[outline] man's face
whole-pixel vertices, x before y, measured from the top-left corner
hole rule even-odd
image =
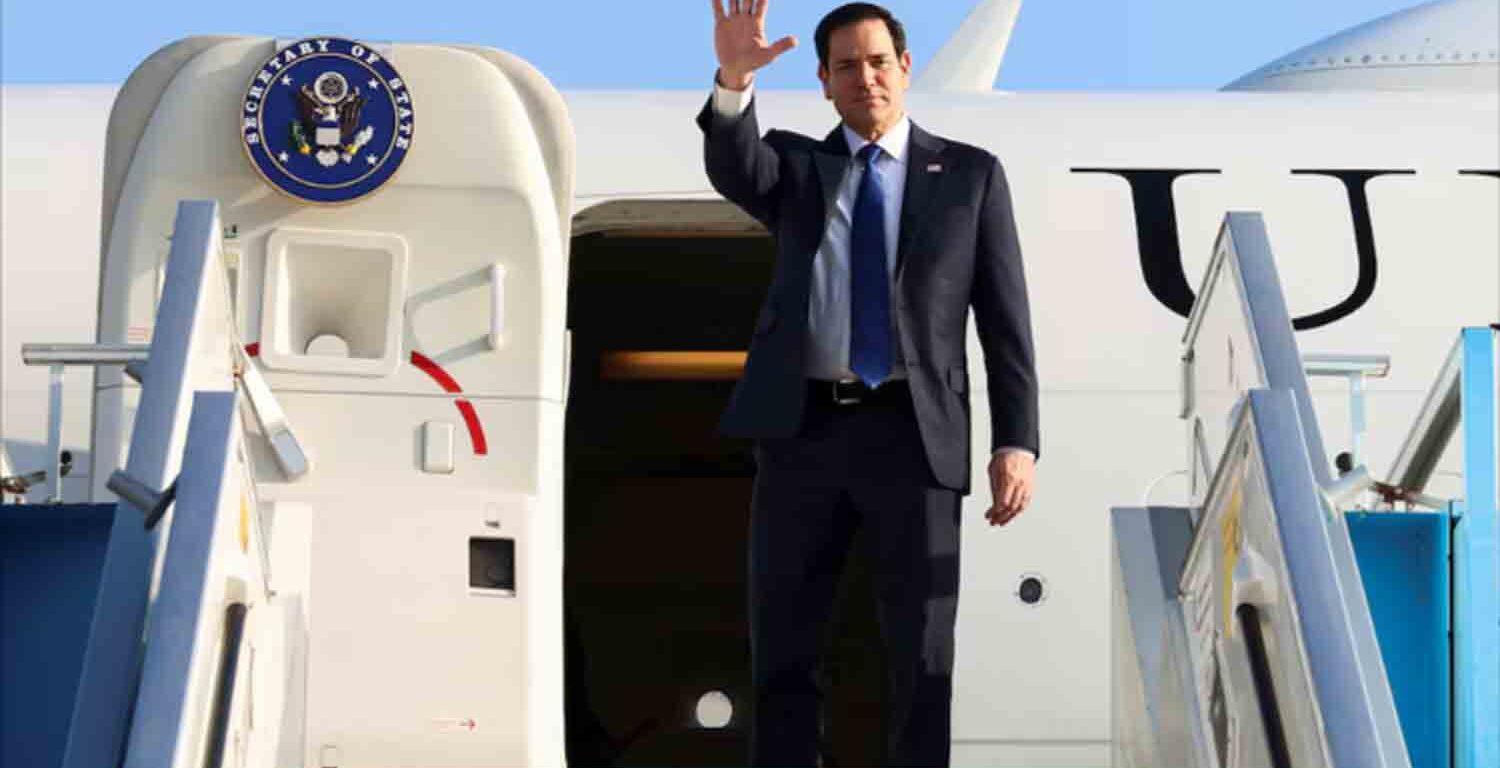
[[[910,85],[911,52],[905,51],[898,55],[886,24],[877,18],[843,26],[830,35],[827,66],[820,65],[818,73],[826,97],[833,102],[837,112],[849,127],[867,138],[884,134],[904,115],[904,92]]]

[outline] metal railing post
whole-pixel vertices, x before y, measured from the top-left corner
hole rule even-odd
[[[50,504],[60,502],[62,498],[61,455],[61,439],[63,411],[63,390],[65,378],[64,365],[58,361],[50,366],[49,373],[48,440],[47,479],[48,483],[47,500]]]
[[[63,499],[62,481],[64,468],[62,441],[62,427],[64,411],[65,368],[70,365],[93,367],[112,365],[140,364],[146,360],[149,350],[148,345],[112,344],[25,344],[22,348],[23,362],[29,366],[49,366],[47,441],[48,456],[44,464],[47,487],[46,499],[47,503],[60,503]]]

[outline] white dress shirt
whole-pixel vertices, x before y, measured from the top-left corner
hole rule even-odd
[[[834,206],[828,212],[825,233],[814,260],[809,305],[806,375],[810,378],[833,380],[853,380],[857,378],[849,367],[850,325],[850,256],[853,207],[865,169],[856,158],[839,187]],[[900,348],[894,276],[911,128],[910,119],[904,114],[899,123],[876,141],[883,151],[874,164],[884,195],[887,272],[891,289],[893,363],[890,379],[905,379],[906,369]],[[715,84],[712,99],[714,111],[724,118],[736,118],[747,109],[755,91],[753,85],[739,92]],[[852,158],[869,142],[845,125],[841,126]],[[1016,452],[1035,457],[1029,449],[1002,445],[993,455]]]

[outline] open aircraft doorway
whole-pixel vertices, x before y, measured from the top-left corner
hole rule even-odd
[[[716,201],[615,201],[575,215],[569,270],[568,324],[572,349],[565,460],[565,579],[568,743],[570,765],[742,765],[747,754],[751,701],[745,555],[754,464],[749,442],[723,438],[716,422],[742,367],[744,353],[771,276],[775,247],[764,229],[729,204]],[[824,758],[827,765],[869,765],[881,763],[883,666],[867,574],[855,546],[829,633],[822,676],[826,692]]]

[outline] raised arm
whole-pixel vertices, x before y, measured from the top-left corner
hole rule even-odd
[[[699,116],[698,123],[705,136],[705,168],[711,183],[717,191],[766,226],[771,228],[774,208],[769,197],[779,179],[779,159],[775,151],[761,139],[753,107],[747,93],[753,83],[754,73],[797,44],[795,38],[788,36],[770,44],[765,34],[765,18],[770,0],[730,0],[727,12],[724,0],[712,0],[715,19],[715,50],[719,65],[715,92]]]

